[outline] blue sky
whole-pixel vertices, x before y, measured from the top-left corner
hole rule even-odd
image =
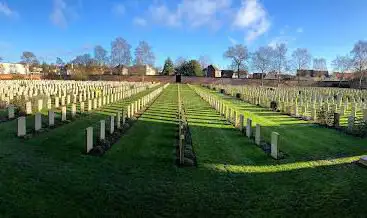
[[[110,41],[119,36],[125,38],[134,48],[140,40],[145,40],[152,46],[156,56],[156,65],[162,66],[165,58],[169,56],[174,60],[180,56],[188,58],[196,58],[202,55],[209,56],[212,62],[224,68],[229,64],[229,60],[224,60],[222,56],[227,47],[235,43],[243,43],[252,51],[263,45],[273,45],[278,42],[287,43],[289,49],[288,56],[296,48],[308,48],[313,56],[326,58],[329,63],[337,55],[347,54],[352,48],[355,42],[361,39],[367,40],[367,0],[151,0],[0,0],[0,55],[6,61],[19,61],[21,52],[26,50],[33,51],[39,58],[48,62],[55,62],[56,56],[68,60],[79,54],[92,53],[94,45],[101,45],[110,51]]]

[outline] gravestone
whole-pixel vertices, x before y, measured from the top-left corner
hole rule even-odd
[[[242,114],[240,114],[239,125],[239,126],[241,133],[243,132],[244,128],[244,115]]]
[[[246,132],[246,136],[249,138],[251,138],[251,137],[252,131],[251,133],[252,129],[252,121],[249,117],[247,120]]]
[[[15,110],[14,105],[9,105],[8,108],[8,119],[13,119],[15,116],[15,111],[14,113]]]
[[[115,117],[114,116],[110,116],[110,134],[113,134],[114,133],[115,121],[114,122],[115,118],[114,120]]]
[[[278,159],[279,158],[278,141],[279,137],[279,133],[275,132],[272,132],[271,137],[271,155],[274,159]]]
[[[100,140],[104,140],[105,138],[105,120],[100,120]]]
[[[66,121],[66,115],[67,109],[66,111],[66,106],[62,106],[61,109],[61,119],[62,121]]]
[[[55,114],[56,113],[52,110],[49,110],[48,113],[49,126],[52,127],[50,126],[54,126]]]
[[[261,128],[259,124],[256,124],[255,135],[255,143],[256,145],[260,145],[261,141]]]
[[[18,117],[17,122],[17,136],[20,137],[25,136],[26,134],[26,119],[23,115],[22,117]]]
[[[93,127],[90,127],[86,128],[86,153],[89,153],[93,148]]]
[[[27,115],[32,114],[32,107],[31,102],[26,102],[26,113]]]
[[[35,115],[35,131],[39,131],[42,127],[42,117],[41,113],[37,112]]]

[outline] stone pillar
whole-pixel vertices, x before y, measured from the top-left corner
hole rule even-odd
[[[127,108],[127,118],[130,118],[131,114],[131,110],[129,105]]]
[[[259,124],[256,124],[255,139],[255,143],[256,145],[260,145],[261,141],[261,128]]]
[[[32,107],[31,102],[26,102],[26,113],[27,115],[32,114]]]
[[[65,105],[61,107],[61,119],[62,121],[66,121],[66,115],[67,109],[66,111],[66,106]]]
[[[86,131],[86,153],[89,153],[93,148],[93,127],[87,127],[85,133]]]
[[[26,135],[26,119],[23,115],[22,117],[18,117],[17,122],[17,135],[18,137],[22,137]]]
[[[279,157],[278,141],[279,137],[279,133],[275,132],[272,132],[271,137],[271,155],[274,159],[278,159]]]
[[[71,103],[71,97],[72,96],[68,95],[66,97],[66,103],[67,105]]]
[[[252,130],[252,121],[249,117],[247,120],[246,132],[246,136],[249,138],[251,138]]]
[[[42,127],[42,117],[41,113],[37,112],[35,115],[35,131],[39,131]]]
[[[8,119],[14,119],[15,115],[15,111],[14,113],[15,110],[14,105],[9,105],[8,108]]]
[[[105,138],[105,120],[100,120],[100,140],[104,140]]]
[[[48,118],[50,128],[52,126],[54,126],[55,114],[53,110],[49,110],[48,113]]]

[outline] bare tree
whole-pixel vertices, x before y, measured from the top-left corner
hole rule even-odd
[[[267,46],[265,47],[261,47],[251,55],[251,65],[253,69],[261,72],[261,84],[263,87],[263,84],[264,74],[270,71],[272,67],[272,62],[274,55],[274,51],[271,46]]]
[[[310,66],[311,59],[311,55],[307,49],[305,48],[297,48],[292,54],[292,63],[294,66],[296,70],[308,69]]]
[[[39,62],[37,58],[34,54],[33,52],[28,51],[24,51],[22,54],[21,59],[21,63],[27,66],[28,70],[32,70],[30,68],[34,66],[35,65],[39,64]]]
[[[341,83],[344,78],[344,73],[349,70],[351,69],[353,63],[351,58],[347,55],[343,56],[338,56],[332,61],[332,65],[334,68],[334,70],[339,71],[341,74],[339,85],[340,88]]]
[[[311,55],[307,49],[305,48],[297,48],[292,54],[292,64],[294,68],[296,71],[296,76],[298,76],[298,84],[300,81],[300,75],[301,77],[299,70],[308,69],[311,61]]]
[[[281,77],[281,73],[286,71],[289,69],[289,65],[287,57],[287,52],[288,50],[286,44],[282,43],[280,44],[276,44],[275,48],[274,49],[274,54],[273,65],[275,72],[276,70],[278,81],[278,85],[279,87]]]
[[[126,40],[120,37],[117,37],[111,44],[111,64],[114,65],[124,64],[125,65],[130,65],[131,63],[131,51],[130,53],[131,46]]]
[[[224,58],[231,59],[232,63],[232,66],[236,68],[237,69],[237,73],[238,79],[240,76],[240,69],[245,69],[246,67],[246,62],[249,57],[249,55],[247,47],[243,45],[239,44],[238,44],[228,48],[226,52],[223,54]]]
[[[94,57],[98,64],[101,65],[105,65],[108,61],[107,52],[102,46],[98,45],[96,47],[95,45],[94,52]]]
[[[354,46],[353,50],[351,51],[353,63],[353,65],[356,70],[359,74],[360,77],[359,82],[359,88],[362,88],[362,82],[364,78],[365,74],[367,70],[367,41],[365,41],[359,40]]]
[[[135,64],[139,65],[143,65],[148,64],[146,65],[154,66],[155,61],[155,57],[151,47],[148,43],[144,41],[140,41],[139,44],[135,50]]]
[[[313,61],[313,68],[314,70],[323,71],[327,71],[327,68],[326,59],[322,58],[314,58]]]
[[[175,60],[174,67],[177,68],[179,67],[186,62],[187,62],[187,59],[183,57],[179,56],[181,57],[179,57]]]
[[[198,62],[199,62],[202,69],[207,68],[208,66],[211,62],[211,60],[209,56],[200,56],[198,60]]]

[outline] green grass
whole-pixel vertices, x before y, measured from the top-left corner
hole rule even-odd
[[[312,144],[302,138],[294,138],[294,146],[284,147],[289,155],[288,159],[277,161],[272,159],[225,121],[186,85],[182,86],[182,97],[184,102],[198,164],[198,168],[178,168],[175,164],[175,147],[177,130],[177,86],[171,84],[122,138],[102,157],[83,156],[84,142],[84,128],[107,114],[96,113],[56,129],[43,133],[28,140],[22,140],[15,137],[15,121],[0,123],[0,217],[100,217],[104,216],[117,217],[224,217],[231,216],[284,217],[305,216],[363,217],[367,212],[364,206],[367,202],[367,170],[349,162],[355,159],[350,157],[364,153],[366,145],[365,141],[345,136],[338,136],[330,130],[319,128],[313,132],[302,123],[280,124],[271,118],[267,126],[294,132],[297,127],[300,133],[304,131],[309,134],[326,135],[322,143]],[[335,147],[346,152],[342,159],[334,155]],[[268,118],[259,114],[258,119],[265,122]],[[329,134],[334,134],[338,143],[335,143]],[[246,106],[245,103],[238,103],[238,107]],[[325,150],[329,145],[330,155]],[[351,146],[354,142],[363,144]],[[315,158],[323,155],[323,160]]]

